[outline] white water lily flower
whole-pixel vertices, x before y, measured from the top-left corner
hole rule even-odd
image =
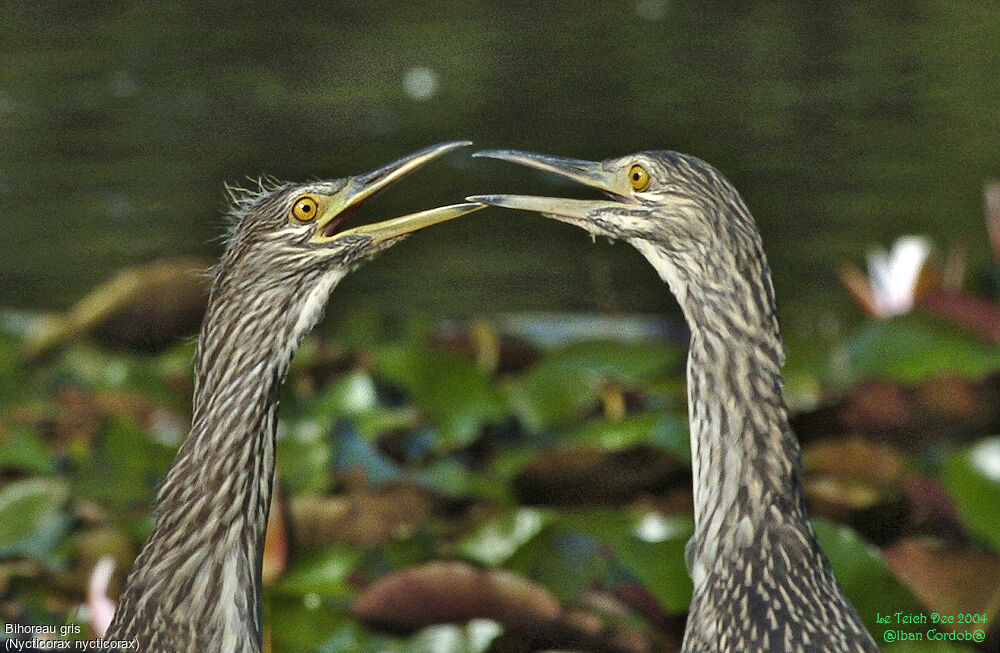
[[[932,246],[928,239],[918,236],[903,236],[896,241],[889,252],[881,248],[870,250],[867,257],[868,277],[873,312],[879,317],[883,318],[906,313],[912,309],[915,299],[918,281],[921,271],[931,252]]]

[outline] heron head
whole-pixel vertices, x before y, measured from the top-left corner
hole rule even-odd
[[[349,228],[348,221],[366,200],[409,173],[443,154],[471,143],[458,141],[431,146],[368,173],[340,179],[294,184],[289,183],[265,185],[257,192],[245,193],[235,198],[232,214],[234,219],[229,241],[220,267],[239,269],[244,276],[285,285],[296,276],[309,277],[341,272],[341,276],[358,264],[393,245],[417,230],[464,215],[484,207],[474,203],[464,203],[434,208],[371,224]]]
[[[558,175],[599,191],[605,196],[601,199],[578,199],[502,194],[471,196],[467,200],[498,206],[537,212],[547,217],[579,226],[594,235],[627,241],[636,247],[653,265],[682,302],[690,286],[729,285],[734,276],[749,274],[765,265],[760,237],[752,217],[737,191],[715,168],[695,157],[668,151],[648,151],[602,161],[586,161],[508,150],[477,151],[474,156],[505,160]]]
[[[233,226],[223,255],[216,269],[206,325],[223,324],[226,330],[237,324],[259,324],[295,346],[320,317],[332,289],[356,266],[418,230],[484,208],[482,204],[464,203],[434,208],[375,223],[349,228],[346,222],[366,199],[431,160],[468,143],[454,142],[429,147],[370,172],[342,179],[301,184],[275,184],[236,199],[232,212]]]

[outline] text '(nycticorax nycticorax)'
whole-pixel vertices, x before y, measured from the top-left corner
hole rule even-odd
[[[352,268],[416,230],[475,211],[482,205],[465,203],[437,208],[346,230],[347,217],[368,197],[436,157],[470,143],[454,142],[431,147],[364,175],[314,183],[277,185],[239,199],[233,209],[234,226],[215,276],[196,351],[192,426],[158,492],[155,527],[129,574],[106,640],[137,642],[144,653],[219,652],[255,653],[261,650],[260,593],[263,544],[272,487],[278,388],[300,343],[320,317],[332,289]]]
[[[630,242],[653,266],[679,301],[691,331],[687,373],[696,530],[686,552],[694,589],[682,650],[687,653],[771,651],[846,653],[879,650],[836,581],[807,516],[801,482],[799,445],[790,427],[782,394],[784,351],[778,327],[772,282],[758,229],[739,193],[717,170],[697,158],[672,152],[645,152],[600,162],[581,161],[506,150],[477,152],[476,156],[500,159],[551,172],[602,191],[608,199],[597,200],[508,195],[475,195],[468,200],[534,212],[581,227],[594,235]]]

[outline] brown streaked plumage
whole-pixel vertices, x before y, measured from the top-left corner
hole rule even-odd
[[[782,393],[783,344],[779,332],[770,273],[757,226],[738,192],[717,170],[697,158],[672,152],[645,152],[601,162],[581,161],[513,151],[484,151],[474,155],[505,160],[558,174],[605,192],[607,200],[568,199],[512,195],[475,195],[468,200],[534,212],[581,227],[593,234],[627,241],[646,257],[677,298],[692,332],[687,371],[695,508],[695,534],[687,548],[688,565],[695,586],[682,649],[686,653],[771,651],[841,653],[879,650],[836,581],[807,516],[801,483],[799,444],[791,430]]]
[[[240,198],[233,207],[233,229],[216,272],[196,354],[192,428],[167,473],[158,495],[155,528],[136,560],[105,639],[137,641],[143,653],[214,651],[255,653],[261,650],[260,607],[261,557],[272,484],[278,388],[301,341],[318,320],[333,287],[353,268],[416,230],[482,208],[476,204],[456,204],[352,229],[344,229],[347,216],[366,198],[434,158],[469,143],[453,142],[427,148],[368,174],[331,181],[302,184],[278,184]]]

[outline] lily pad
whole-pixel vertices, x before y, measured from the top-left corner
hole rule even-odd
[[[63,482],[51,478],[38,477],[8,483],[0,491],[0,555],[9,556],[24,555],[43,559],[58,542],[69,525],[69,521],[63,507],[68,497],[68,489]]]
[[[693,532],[693,521],[686,517],[671,517],[648,511],[609,513],[599,511],[589,515],[582,513],[561,518],[556,523],[579,530],[614,549],[614,556],[660,601],[662,608],[676,615],[683,612],[689,607],[693,589],[685,564],[684,549]]]
[[[898,643],[887,646],[882,649],[883,653],[974,653],[975,649],[968,647],[946,642],[933,642],[925,641],[923,642],[910,642]]]
[[[641,386],[655,383],[679,368],[684,358],[683,349],[656,342],[595,341],[575,343],[549,353],[526,373],[508,383],[508,396],[511,405],[531,430],[544,430],[568,423],[596,400],[603,385],[610,382]]]
[[[331,421],[336,417],[347,416],[356,416],[378,409],[378,396],[375,381],[369,373],[361,370],[352,370],[337,379],[326,388],[313,400],[309,404],[306,411],[319,417],[323,417]]]
[[[352,599],[356,592],[350,586],[348,581],[351,575],[357,568],[365,554],[363,550],[347,546],[331,546],[322,550],[316,551],[299,560],[289,569],[275,589],[278,593],[304,596],[312,594],[322,597],[344,599]]]
[[[302,419],[286,422],[286,428],[281,429],[276,444],[276,466],[283,485],[293,495],[308,492],[320,493],[326,491],[330,484],[330,471],[333,458],[333,445],[329,435],[330,423],[324,420]]]
[[[614,420],[603,418],[587,421],[567,428],[559,434],[559,442],[587,446],[596,446],[612,450],[618,450],[643,444],[657,445],[669,451],[685,462],[690,462],[690,445],[686,419],[670,414],[656,414],[648,413],[628,416],[619,420]]]
[[[129,420],[122,418],[112,418],[103,424],[89,452],[89,456],[80,461],[74,492],[79,496],[91,498],[120,512],[127,512],[138,505],[151,504],[155,496],[156,488],[161,481],[174,455],[173,448],[162,445],[146,437],[142,430]]]
[[[609,561],[598,555],[598,542],[585,534],[553,525],[542,530],[523,545],[507,560],[505,567],[526,577],[544,586],[563,604],[577,600],[582,592],[607,575]]]
[[[494,566],[502,563],[513,555],[523,545],[539,533],[551,520],[545,512],[530,508],[521,508],[510,514],[485,522],[459,543],[459,551],[468,558],[489,566]]]
[[[493,479],[483,475],[472,472],[458,461],[452,459],[442,458],[432,463],[420,471],[415,478],[416,482],[423,487],[451,496],[472,495],[482,498],[500,502],[509,501],[510,497],[506,487],[498,483]]]
[[[813,522],[817,537],[829,559],[835,575],[866,626],[878,642],[887,625],[878,623],[876,616],[890,612],[919,613],[923,610],[920,602],[895,576],[888,568],[876,549],[864,541],[852,530],[818,519]],[[880,588],[878,592],[871,592],[872,587]]]
[[[386,649],[376,648],[381,638],[375,638],[365,629],[350,619],[342,602],[334,599],[326,599],[317,594],[303,596],[270,592],[265,592],[264,608],[266,629],[269,633],[273,650],[285,653],[330,653],[344,651],[363,653],[375,653]]]
[[[983,440],[969,448],[951,454],[946,461],[943,471],[943,478],[950,493],[957,505],[964,522],[969,529],[991,545],[994,550],[1000,552],[1000,517],[1000,454],[1000,436]]]
[[[376,355],[378,373],[404,389],[411,399],[439,426],[442,446],[446,448],[461,446],[473,440],[484,423],[500,419],[504,413],[502,398],[473,362],[450,353],[437,351],[421,344],[388,346]]]
[[[369,483],[376,487],[400,478],[402,470],[393,462],[383,454],[369,441],[362,437],[356,425],[348,419],[340,419],[333,428],[334,454],[333,463],[334,469],[341,471],[352,469],[362,470]]]
[[[866,378],[881,377],[904,383],[916,383],[947,372],[970,378],[979,378],[1000,368],[1000,347],[989,344],[957,328],[913,314],[909,314],[885,321],[866,324],[854,336],[847,345],[846,352],[847,357],[846,382],[853,383]]]
[[[0,469],[12,469],[29,472],[40,473],[51,473],[55,466],[52,458],[38,433],[28,428],[19,428],[14,430],[10,438],[0,449]]]

